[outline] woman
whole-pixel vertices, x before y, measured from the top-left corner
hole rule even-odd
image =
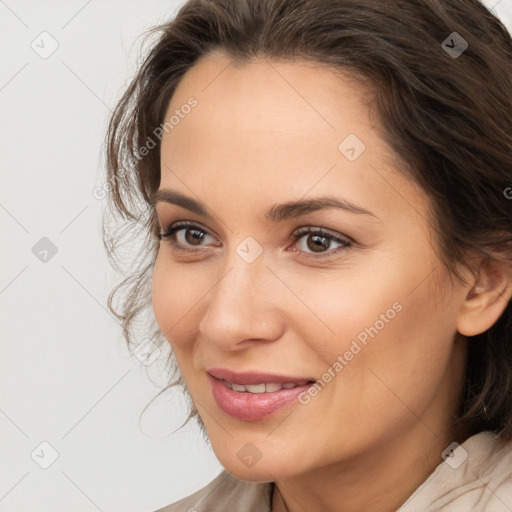
[[[156,319],[153,343],[170,346],[169,361],[176,377],[170,385],[182,385],[191,400],[190,418],[196,417],[225,470],[206,487],[161,511],[341,512],[493,511],[512,510],[512,215],[512,40],[504,25],[476,0],[192,0],[185,4],[174,19],[158,29],[159,37],[113,114],[108,135],[108,166],[113,212],[146,230],[145,257],[109,299],[121,292],[125,302],[117,309],[128,343],[134,344],[134,321],[149,304]]]

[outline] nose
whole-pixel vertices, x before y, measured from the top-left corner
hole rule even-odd
[[[208,340],[223,350],[241,350],[247,347],[249,341],[268,342],[275,341],[282,336],[284,324],[283,303],[282,291],[277,279],[267,267],[262,257],[249,264],[236,255],[230,260],[231,264],[208,295],[205,313],[199,325],[199,332]]]

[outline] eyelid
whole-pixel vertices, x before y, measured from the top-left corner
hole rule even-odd
[[[311,234],[318,235],[336,243],[341,244],[341,247],[323,252],[319,253],[300,251],[294,250],[302,253],[303,257],[308,258],[314,258],[316,259],[333,257],[337,256],[340,252],[345,251],[354,245],[354,241],[349,237],[338,233],[322,226],[305,226],[307,227],[298,228],[290,237],[296,241],[304,237],[304,235]]]
[[[314,258],[318,259],[336,256],[340,251],[345,251],[353,246],[354,242],[350,237],[338,233],[322,226],[304,226],[295,230],[289,237],[295,242],[308,234],[315,234],[326,238],[336,243],[341,244],[341,247],[321,253],[310,253],[294,249],[292,252],[302,253],[302,257],[307,258]],[[161,242],[165,237],[171,237],[177,232],[187,228],[194,228],[198,231],[205,233],[206,235],[214,237],[210,230],[204,227],[198,221],[177,221],[170,224],[166,231],[157,235]],[[169,243],[178,251],[192,253],[197,253],[208,248],[208,246],[198,246],[192,249],[188,247],[178,243],[174,239],[170,238]]]
[[[198,228],[199,231],[203,231],[212,236],[210,230],[204,227],[199,223],[195,221],[177,221],[169,224],[166,230],[158,234],[158,238],[161,240],[166,237],[170,236],[177,231],[185,228],[190,227]],[[159,225],[162,226],[162,223]]]

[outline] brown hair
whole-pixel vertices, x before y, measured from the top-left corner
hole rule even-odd
[[[141,239],[141,253],[129,256],[128,274],[112,291],[107,305],[120,321],[129,347],[134,344],[136,321],[151,304],[151,273],[158,249],[159,227],[151,199],[160,182],[160,150],[153,131],[164,123],[164,115],[177,84],[199,58],[219,49],[241,64],[257,56],[272,59],[300,59],[327,64],[333,68],[348,71],[372,86],[375,96],[372,104],[380,121],[383,137],[396,153],[404,174],[423,188],[434,206],[430,220],[441,260],[452,273],[464,282],[455,265],[461,263],[471,271],[466,252],[473,249],[486,258],[512,261],[512,222],[510,197],[512,176],[512,40],[505,26],[477,0],[191,0],[184,4],[173,20],[153,29],[147,34],[158,37],[116,107],[109,124],[106,146],[110,212],[125,222],[114,229],[106,214],[103,229],[105,245],[112,263],[120,270],[121,246]],[[465,382],[458,416],[453,422],[471,435],[487,429],[499,433],[504,440],[512,440],[512,305],[510,301],[502,315],[488,331],[469,338]],[[168,387],[184,384],[172,354],[151,313],[149,323],[141,331],[161,348],[167,347],[171,380]],[[138,149],[147,145],[150,138],[156,146],[141,159]],[[465,41],[468,46],[461,54],[449,52],[459,44]],[[188,419],[199,416],[192,403]]]

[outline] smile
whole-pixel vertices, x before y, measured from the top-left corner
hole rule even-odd
[[[250,421],[260,420],[270,416],[297,402],[300,395],[308,390],[316,382],[312,380],[302,380],[289,378],[285,380],[284,376],[279,377],[282,382],[262,382],[262,375],[250,374],[230,376],[230,381],[223,374],[223,379],[207,373],[212,395],[220,411],[231,417],[239,420]],[[240,382],[231,382],[236,379]],[[296,380],[290,383],[289,380]],[[248,380],[253,381],[248,384]]]
[[[309,381],[304,381],[297,383],[273,383],[249,384],[245,385],[233,383],[222,379],[222,383],[227,387],[237,392],[247,392],[255,394],[270,393],[276,392],[282,389],[293,389],[293,388],[306,385]]]

